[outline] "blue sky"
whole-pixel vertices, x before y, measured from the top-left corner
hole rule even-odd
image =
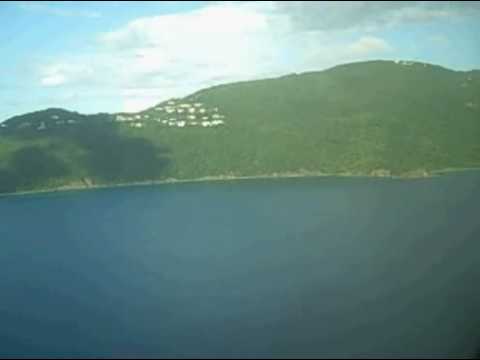
[[[317,2],[174,2],[67,2],[0,2],[0,20],[2,24],[0,48],[0,121],[17,114],[52,107],[60,107],[88,113],[138,110],[174,96],[184,96],[203,87],[225,82],[281,75],[287,73],[324,69],[340,63],[373,59],[410,59],[434,63],[458,70],[480,69],[480,2],[357,2],[347,3]]]

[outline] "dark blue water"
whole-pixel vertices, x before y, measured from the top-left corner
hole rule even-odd
[[[231,356],[391,356],[408,355],[431,356],[473,356],[480,343],[480,174],[475,172],[420,180],[340,179],[335,178],[183,184],[0,198],[0,356]]]

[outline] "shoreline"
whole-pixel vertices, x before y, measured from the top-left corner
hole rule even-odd
[[[331,177],[348,178],[397,179],[407,180],[424,179],[432,178],[447,174],[469,171],[478,171],[480,168],[448,168],[434,171],[420,173],[416,172],[407,173],[403,175],[390,175],[374,173],[366,174],[356,174],[347,172],[341,173],[302,172],[298,173],[278,173],[257,175],[243,176],[223,175],[225,176],[211,176],[189,179],[168,178],[163,180],[143,181],[126,183],[110,184],[96,184],[68,185],[51,188],[21,191],[9,193],[1,193],[0,197],[58,193],[90,190],[132,187],[173,184],[208,182],[224,182],[240,180],[273,179],[306,178],[322,178]]]

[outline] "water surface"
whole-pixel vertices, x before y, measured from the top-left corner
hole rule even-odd
[[[0,356],[180,356],[227,356],[232,357],[279,356],[374,356],[417,355],[426,357],[443,355],[472,356],[480,341],[480,174],[473,172],[418,180],[400,180],[337,178],[260,180],[162,185],[0,198]]]

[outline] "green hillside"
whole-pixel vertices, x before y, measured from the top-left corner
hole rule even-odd
[[[181,179],[221,176],[250,176],[276,174],[313,173],[410,176],[427,174],[435,170],[480,167],[480,71],[459,72],[423,63],[383,61],[371,61],[338,66],[324,71],[290,75],[278,78],[221,85],[202,90],[182,99],[172,99],[137,114],[113,114],[83,115],[59,109],[49,109],[12,118],[0,125],[0,192],[98,184],[110,184],[174,178]]]

